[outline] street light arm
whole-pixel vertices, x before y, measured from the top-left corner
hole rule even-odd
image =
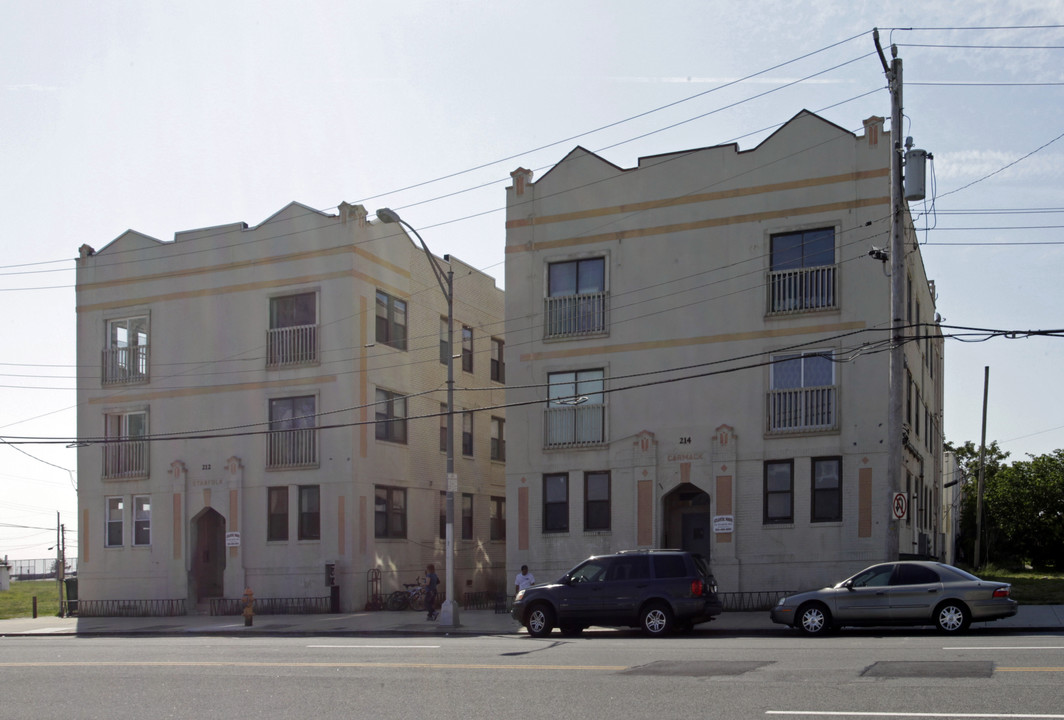
[[[433,272],[442,291],[447,298],[451,298],[451,292],[447,284],[444,272],[437,258],[432,254],[427,245],[416,229],[404,220],[394,211],[388,208],[383,208],[376,211],[377,218],[386,223],[396,223],[400,224],[415,235],[429,260]]]

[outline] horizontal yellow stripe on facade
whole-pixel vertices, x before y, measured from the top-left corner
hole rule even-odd
[[[201,395],[234,392],[255,391],[269,389],[332,383],[337,381],[337,375],[329,375],[283,380],[241,383],[166,389],[118,395],[113,394],[89,399],[88,405],[124,405],[168,398],[191,397]]]
[[[540,217],[507,221],[506,228],[513,228],[579,220],[670,207],[707,202],[713,202],[721,200],[835,184],[852,182],[889,176],[889,167],[879,169],[840,174],[816,178],[804,178],[799,180],[761,185],[727,190],[692,194],[679,197],[610,206]]]
[[[133,298],[129,297],[117,300],[80,305],[76,308],[78,312],[87,312],[114,309],[170,301],[261,290],[265,289],[319,283],[338,278],[349,277],[362,280],[379,288],[397,297],[406,298],[408,294],[359,271],[345,270],[333,272],[282,278],[195,290],[185,290]]]
[[[808,326],[779,328],[767,330],[740,332],[666,340],[648,341],[589,347],[583,346],[560,350],[521,354],[521,362],[537,361],[614,354],[624,352],[637,352],[721,343],[771,339],[811,334],[846,332],[865,329],[867,324],[861,320],[852,322],[824,324]]]
[[[844,201],[755,213],[750,213],[642,228],[615,231],[555,240],[528,243],[506,247],[505,252],[509,254],[570,247],[595,243],[640,238],[738,224],[750,223],[782,218],[848,210],[884,205],[889,207],[891,199],[887,196],[849,201]]]
[[[185,278],[219,272],[227,272],[269,265],[274,265],[342,254],[353,253],[403,277],[408,279],[412,276],[409,270],[389,262],[357,246],[349,245],[318,250],[313,250],[210,266],[185,269],[147,275],[136,275],[104,281],[78,284],[77,291],[81,293],[127,285]],[[122,307],[140,303],[260,289],[266,287],[290,285],[324,280],[349,274],[375,284],[376,280],[370,276],[357,270],[310,275],[294,278],[281,278],[276,280],[206,289],[199,291],[181,291],[139,300],[125,299],[121,301],[78,306],[77,311],[87,311]],[[381,287],[398,296],[394,288]]]

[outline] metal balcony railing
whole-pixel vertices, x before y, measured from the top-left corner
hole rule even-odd
[[[838,426],[837,397],[837,386],[818,387],[771,390],[767,397],[767,432],[772,433],[784,433],[835,430]]]
[[[270,329],[267,333],[267,367],[274,368],[318,363],[318,325],[311,324]]]
[[[585,336],[605,333],[608,328],[608,310],[609,292],[601,292],[545,298],[545,338],[550,339]]]
[[[129,347],[115,347],[104,349],[102,353],[102,381],[104,385],[117,384],[142,383],[149,381],[149,346],[144,345]]]
[[[317,428],[302,428],[288,430],[272,431],[267,437],[268,452],[267,463],[267,469],[283,469],[318,466],[317,445]]]
[[[834,265],[821,266],[769,272],[768,280],[769,304],[769,314],[794,313],[837,308],[837,271]]]
[[[149,444],[146,440],[119,439],[108,441],[103,447],[103,479],[118,479],[141,478],[149,476]]]
[[[605,418],[605,404],[588,404],[569,407],[549,407],[545,410],[544,423],[545,432],[544,445],[548,448],[565,448],[589,446],[602,444],[605,440],[604,426]]]

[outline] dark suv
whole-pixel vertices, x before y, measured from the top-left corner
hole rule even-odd
[[[687,630],[696,624],[709,621],[722,612],[722,604],[716,594],[717,586],[708,564],[703,556],[680,550],[637,550],[591,557],[577,565],[556,582],[532,586],[517,593],[511,614],[534,637],[545,637],[557,625],[565,635],[576,635],[590,625],[640,627],[644,633],[653,636],[663,635],[675,628]]]

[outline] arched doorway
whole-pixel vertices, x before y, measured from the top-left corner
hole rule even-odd
[[[192,536],[194,540],[191,567],[191,576],[197,602],[224,596],[224,572],[226,563],[225,552],[225,518],[212,508],[205,508],[193,521]]]
[[[710,495],[691,483],[682,483],[663,498],[663,538],[662,547],[680,549],[700,554],[709,560],[711,553],[711,537],[712,521]]]

